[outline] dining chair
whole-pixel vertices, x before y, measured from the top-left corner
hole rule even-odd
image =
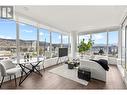
[[[13,64],[11,60],[3,60],[5,61],[1,61],[0,64],[0,68],[2,79],[0,85],[0,89],[4,81],[4,79],[6,76],[10,76],[10,81],[11,79],[12,74],[13,75],[15,80],[15,86],[17,86],[16,79],[16,73],[18,73],[21,69],[17,67],[16,66],[14,63]]]

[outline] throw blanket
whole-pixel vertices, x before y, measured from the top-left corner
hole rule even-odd
[[[91,61],[97,62],[99,64],[107,71],[109,70],[108,63],[108,61],[104,59],[96,60],[92,60],[91,58]]]

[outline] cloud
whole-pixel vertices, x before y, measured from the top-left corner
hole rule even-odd
[[[0,38],[7,39],[12,39],[12,37],[1,35],[0,34]]]
[[[22,26],[26,26],[26,24],[22,23],[19,24]]]
[[[34,32],[31,30],[22,30],[25,32],[30,33]]]
[[[105,34],[105,36],[102,34],[93,34],[93,36],[94,40],[98,40],[103,39],[107,36]]]
[[[79,36],[79,40],[85,39],[85,37],[86,36],[83,35]]]
[[[80,35],[79,38],[79,42],[80,42],[84,39],[86,43],[90,38],[90,35]]]
[[[60,39],[61,39],[61,36],[57,37]]]
[[[45,34],[42,32],[39,33],[40,37],[41,36]]]

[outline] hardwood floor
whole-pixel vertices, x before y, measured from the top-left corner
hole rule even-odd
[[[14,80],[3,83],[1,90],[2,89],[78,89],[76,90],[83,89],[126,89],[119,72],[116,66],[110,65],[110,69],[107,73],[107,82],[105,83],[101,81],[93,79],[91,79],[91,80],[87,86],[85,86],[83,85],[68,79],[64,78],[52,73],[48,72],[48,70],[54,68],[58,66],[59,65],[55,66],[54,66],[47,68],[45,72],[42,70],[41,72],[43,73],[43,77],[41,77],[35,74],[30,75],[22,84],[23,85],[15,87]],[[18,77],[17,82],[19,82],[19,78]]]

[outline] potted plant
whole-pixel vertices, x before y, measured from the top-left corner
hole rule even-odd
[[[83,56],[84,55],[86,51],[90,50],[91,46],[92,48],[93,42],[90,38],[87,43],[83,42],[86,40],[83,39],[80,43],[78,47],[78,50],[81,55],[82,58]]]

